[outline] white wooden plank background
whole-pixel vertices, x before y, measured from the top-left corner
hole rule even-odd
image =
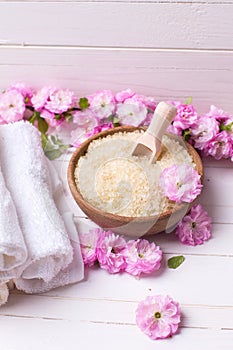
[[[0,42],[4,44],[37,45],[55,45],[111,47],[186,48],[195,48],[207,49],[211,48],[228,50],[233,48],[232,24],[233,4],[220,3],[216,4],[196,3],[184,3],[170,2],[166,3],[122,2],[117,2],[106,3],[78,2],[40,3],[9,2],[1,4],[0,21]]]
[[[45,83],[73,89],[80,96],[102,89],[111,89],[115,91],[130,87],[140,93],[154,96],[158,100],[171,98],[185,100],[187,96],[192,96],[194,104],[197,108],[199,113],[208,111],[210,104],[214,104],[230,112],[233,112],[233,52],[206,51],[168,50],[169,51],[150,49],[146,50],[132,49],[99,49],[35,47],[9,47],[3,46],[0,50],[0,73],[1,79],[0,83],[3,88],[16,81],[24,81],[35,87],[42,87]]]
[[[49,84],[74,90],[80,97],[101,89],[111,89],[115,91],[129,87],[140,93],[154,96],[157,100],[174,98],[183,100],[188,96],[192,96],[199,113],[206,112],[212,102],[233,114],[233,0],[178,0],[138,0],[46,1],[0,1],[0,88],[4,89],[13,82],[24,81],[36,88]],[[98,349],[155,349],[205,349],[207,345],[214,350],[232,350],[233,344],[233,239],[232,162],[205,160],[205,185],[200,201],[213,217],[213,238],[204,245],[192,248],[179,244],[173,235],[159,235],[154,238],[164,251],[163,265],[161,271],[140,280],[127,275],[110,276],[104,271],[93,269],[86,273],[86,279],[80,284],[55,290],[43,295],[28,296],[16,291],[12,292],[8,304],[0,309],[0,323],[1,349],[6,350],[51,350],[84,348],[90,350],[94,347]],[[154,293],[168,293],[181,303],[183,318],[179,334],[171,339],[155,342],[149,340],[135,326],[135,310],[137,302]],[[60,207],[69,207],[76,215],[79,230],[86,230],[93,226],[77,207],[69,194],[65,180],[67,164],[70,154],[66,154],[65,160],[56,161],[56,166],[64,181],[64,200],[59,203]],[[183,265],[175,271],[166,269],[166,261],[171,255],[184,254],[186,259]]]

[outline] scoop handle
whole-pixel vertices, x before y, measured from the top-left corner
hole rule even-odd
[[[146,132],[152,135],[157,139],[161,141],[164,134],[166,130],[171,123],[175,116],[177,112],[177,109],[172,105],[165,102],[160,102],[157,106],[150,124]]]

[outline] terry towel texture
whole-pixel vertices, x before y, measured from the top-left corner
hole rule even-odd
[[[59,274],[66,269],[67,274],[75,256],[64,222],[55,205],[50,187],[49,174],[46,160],[41,146],[40,135],[37,129],[27,122],[18,122],[13,124],[4,125],[0,127],[0,162],[5,180],[6,186],[11,194],[17,213],[20,226],[26,243],[28,254],[21,277],[14,280],[17,287],[18,288],[30,293],[47,291],[52,288],[69,283],[69,278],[63,279],[59,278]],[[72,278],[72,282],[76,282],[82,278],[76,275],[79,279]],[[54,285],[53,279],[57,277],[57,281]]]
[[[13,201],[9,192],[6,187],[4,178],[0,166],[0,279],[1,283],[6,282],[10,279],[17,277],[22,273],[22,265],[26,260],[27,256],[27,252],[22,232],[20,228],[16,211]]]

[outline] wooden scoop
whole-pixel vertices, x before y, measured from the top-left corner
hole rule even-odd
[[[153,117],[149,126],[145,132],[142,136],[138,138],[137,143],[132,153],[133,156],[146,156],[150,159],[150,163],[154,163],[158,158],[161,152],[161,143],[164,133],[174,118],[177,112],[176,108],[172,105],[165,102],[160,102],[157,106],[154,113]]]

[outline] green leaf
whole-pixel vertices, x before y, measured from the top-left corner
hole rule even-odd
[[[53,135],[50,135],[50,140],[51,138],[52,143],[56,144],[56,142],[57,138]]]
[[[45,155],[51,160],[53,160],[60,157],[70,146],[68,145],[63,144],[61,140],[56,136],[53,135],[49,136],[49,137],[44,134],[41,134],[42,145]]]
[[[69,113],[65,114],[65,116],[66,122],[70,122],[71,121],[73,116],[71,115],[73,114],[67,114]]]
[[[45,119],[44,119],[40,117],[36,118],[38,119],[38,128],[41,133],[44,134],[47,132],[48,128],[48,124]]]
[[[190,105],[192,102],[192,97],[190,96],[186,99],[185,103],[186,105]]]
[[[112,114],[110,114],[107,118],[107,120],[105,121],[109,122],[113,122],[113,119],[116,117]]]
[[[81,98],[80,97],[79,103],[79,107],[82,109],[80,110],[84,110],[88,108],[90,104],[89,103],[88,99],[85,97]]]
[[[225,131],[223,130],[227,131],[231,131],[233,124],[233,122],[228,123],[230,124],[225,125],[222,123],[219,128],[220,128],[220,131]]]
[[[63,153],[63,152],[58,149],[55,149],[51,150],[45,150],[45,154],[48,159],[50,160],[54,160],[60,157]]]
[[[30,100],[28,96],[26,96],[24,100],[25,104],[29,103]]]
[[[62,117],[62,115],[60,114],[56,114],[55,117],[56,120],[60,120]]]
[[[185,260],[184,256],[175,256],[168,259],[168,267],[174,269],[178,268],[184,261]]]
[[[36,111],[35,110],[29,119],[29,121],[31,124],[35,124],[33,123],[40,117],[40,113]]]
[[[112,121],[114,126],[114,127],[119,126],[120,119],[116,117],[114,117]]]
[[[41,138],[42,146],[43,150],[44,150],[48,141],[48,137],[44,134],[41,134]]]
[[[185,141],[187,141],[188,142],[191,136],[190,133],[191,135],[191,130],[189,129],[184,130],[182,132],[182,136],[184,137]]]

